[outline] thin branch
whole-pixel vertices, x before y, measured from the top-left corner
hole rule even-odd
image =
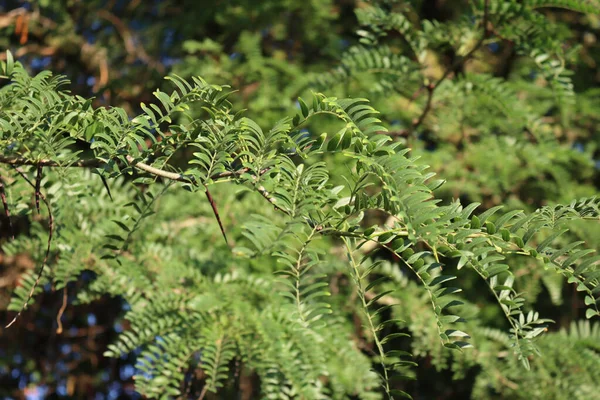
[[[136,58],[141,60],[146,65],[156,69],[160,74],[164,73],[165,69],[164,65],[161,64],[149,56],[144,48],[124,22],[118,17],[110,12],[106,9],[102,9],[97,12],[98,17],[105,19],[115,26],[115,27],[122,39],[125,49],[128,54],[128,63],[134,62]]]
[[[206,395],[208,389],[208,385],[206,382],[198,398],[198,400],[203,400]]]
[[[41,265],[40,270],[37,276],[34,284],[30,291],[26,300],[17,314],[9,324],[4,327],[6,329],[13,325],[27,307],[40,281],[47,261],[49,257],[50,251],[54,228],[54,221],[49,201],[43,193],[39,192],[39,196],[47,207],[49,218],[49,233],[45,255]],[[25,173],[16,167],[13,167],[29,185],[35,189],[36,185],[30,180]]]
[[[29,14],[30,17],[35,17],[35,21],[47,29],[56,29],[57,23],[51,19],[29,11],[26,8],[22,7],[21,8],[15,9],[1,15],[0,16],[0,29],[6,28],[16,23],[17,19],[26,15]]]
[[[137,161],[130,155],[126,155],[126,160],[133,166],[151,174],[157,176],[172,180],[177,181],[188,183],[195,183],[195,179],[192,177],[188,177],[182,174],[166,171],[141,162]]]
[[[49,167],[63,167],[100,168],[108,162],[98,159],[79,160],[68,164],[61,164],[52,160],[44,160],[34,161],[21,157],[7,157],[0,155],[0,163],[8,164],[12,166],[23,165],[31,165]],[[135,160],[132,156],[126,155],[127,162],[132,166],[153,175],[176,181],[197,185],[196,179],[192,176],[187,176],[179,173],[169,172]],[[250,169],[245,167],[235,171],[226,171],[209,176],[211,180],[217,180],[241,176],[246,173],[250,172]],[[276,199],[262,186],[255,186],[256,190],[273,205],[276,210],[289,214],[287,211],[282,209],[276,205]],[[261,176],[270,170],[270,168],[266,168],[258,172]],[[258,180],[257,176],[251,175],[254,180]]]
[[[0,154],[0,163],[15,166],[29,165],[47,167],[70,168],[101,168],[107,164],[107,161],[99,159],[84,159],[73,162],[67,164],[63,164],[54,160],[44,159],[35,161],[22,157],[7,157]],[[131,156],[127,155],[126,158],[130,165],[151,174],[173,180],[188,183],[195,183],[193,178],[184,175],[163,170],[136,160]],[[210,179],[215,180],[239,176],[251,170],[248,168],[243,168],[236,171],[227,171],[211,175]]]
[[[19,157],[7,157],[0,155],[0,163],[4,163],[14,167],[17,165],[35,165],[38,169],[38,173],[35,186],[36,192],[36,204],[39,213],[39,181],[41,178],[41,171],[42,167],[70,167],[93,168],[99,168],[106,164],[106,161],[98,159],[80,160],[64,165],[52,160],[44,160],[34,161]],[[192,176],[188,176],[178,173],[166,171],[136,160],[131,155],[126,155],[124,159],[132,166],[155,176],[171,180],[198,185],[196,179]],[[224,227],[220,217],[215,202],[207,188],[206,195],[214,214],[226,243],[228,242]],[[211,180],[215,180],[239,176],[250,171],[250,168],[243,168],[236,171],[227,171],[215,174],[210,177]],[[276,203],[276,199],[272,197],[264,187],[255,185],[256,190],[273,205],[275,209],[289,215],[289,212],[279,207]],[[112,199],[108,185],[103,178],[103,183]],[[260,176],[270,170],[269,169],[260,170]],[[259,177],[252,175],[253,179],[257,181]]]
[[[473,56],[473,55],[483,44],[491,32],[488,26],[489,16],[489,0],[485,0],[484,5],[484,13],[482,23],[483,29],[483,33],[478,41],[468,53],[456,60],[450,68],[447,68],[442,76],[435,84],[431,83],[425,86],[427,90],[427,97],[425,105],[422,112],[419,117],[414,120],[412,126],[412,130],[413,132],[421,125],[428,114],[431,111],[433,98],[435,90],[447,79],[451,72],[455,70]]]
[[[93,168],[99,168],[106,164],[106,161],[98,159],[78,160],[74,162],[64,165],[52,160],[41,160],[35,161],[20,157],[7,157],[0,155],[0,162],[14,167],[18,165],[35,165],[38,169],[38,177],[41,177],[41,167],[70,167]],[[155,176],[175,181],[198,185],[196,179],[192,176],[187,176],[179,173],[167,171],[136,160],[131,155],[126,155],[124,159],[132,166]],[[250,172],[250,168],[242,168],[236,171],[227,171],[211,175],[210,180],[216,180],[240,176],[245,173]],[[288,211],[281,208],[276,204],[276,199],[262,186],[254,185],[259,194],[269,201],[273,205],[276,210],[289,215]],[[207,198],[210,203],[224,239],[228,243],[225,231],[213,198],[207,188],[206,193]],[[267,168],[259,172],[260,176],[270,170]],[[36,200],[39,190],[36,179]],[[103,181],[110,197],[110,191],[107,184]],[[252,175],[253,179],[257,181],[259,177]],[[39,200],[37,203],[39,213]]]
[[[272,197],[270,193],[262,186],[257,186],[259,187],[255,187],[259,194],[272,204],[275,210],[285,213],[286,215],[290,215],[289,211],[283,209],[279,207],[276,203],[276,199]]]
[[[19,157],[6,157],[0,155],[0,163],[4,163],[14,167],[17,165],[33,165],[37,166],[37,174],[36,183],[34,187],[36,191],[36,205],[39,214],[39,186],[41,179],[41,171],[43,167],[67,167],[98,168],[107,163],[99,159],[80,160],[64,165],[52,160],[44,160],[34,161]],[[188,176],[178,173],[166,171],[136,160],[131,155],[126,155],[124,159],[132,166],[155,176],[171,180],[198,185],[196,179],[192,176]],[[207,187],[206,190],[206,195],[214,214],[226,243],[229,244],[224,227],[214,200]],[[215,174],[210,177],[211,180],[215,180],[239,176],[250,171],[249,167],[234,171],[227,171]],[[289,212],[279,207],[276,203],[276,201],[264,187],[255,185],[256,190],[273,205],[275,209],[289,215]],[[112,199],[107,183],[102,175],[101,177],[104,185],[109,195]],[[269,169],[260,170],[260,176],[270,170]],[[259,177],[252,175],[253,179],[257,181]]]
[[[56,54],[57,50],[56,48],[49,46],[43,46],[36,44],[32,43],[20,47],[14,54],[15,58],[20,58],[30,53],[34,53],[39,56],[52,56]],[[0,61],[4,61],[6,58],[6,53],[0,53]]]
[[[29,165],[36,166],[40,165],[43,167],[60,167],[64,168],[69,167],[94,168],[99,168],[106,164],[103,160],[97,159],[92,159],[78,160],[72,163],[68,164],[62,164],[58,161],[45,159],[39,160],[32,160],[22,157],[9,157],[0,155],[0,163],[1,163],[13,166],[18,166]]]
[[[37,167],[36,173],[35,188],[35,203],[38,214],[40,213],[40,204],[39,206],[40,192],[41,184],[43,167],[42,166],[38,164]]]
[[[67,291],[67,287],[66,285],[63,289],[63,299],[61,308],[60,308],[56,318],[57,324],[57,328],[56,332],[57,334],[61,334],[63,330],[62,322],[61,319],[67,306],[68,295]]]
[[[444,76],[439,80],[437,84],[431,84],[431,83],[426,86],[427,92],[427,97],[425,106],[422,111],[420,115],[417,119],[413,120],[412,127],[413,131],[420,126],[431,109],[434,91],[438,86],[445,78],[448,74],[444,74]],[[449,71],[450,69],[446,70]]]

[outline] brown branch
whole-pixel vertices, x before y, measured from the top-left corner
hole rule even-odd
[[[63,315],[67,305],[68,294],[67,293],[67,287],[66,285],[63,289],[63,300],[61,308],[60,308],[56,318],[57,324],[57,328],[56,332],[57,334],[61,334],[63,330],[62,321],[61,322],[62,315]]]
[[[202,390],[198,398],[198,400],[203,400],[206,395],[208,389],[208,385],[205,381],[205,385],[204,385]]]
[[[456,70],[459,66],[464,64],[467,60],[471,58],[476,51],[480,48],[488,37],[491,31],[488,26],[489,18],[489,0],[485,0],[484,7],[484,13],[482,22],[483,30],[483,34],[477,42],[469,52],[454,62],[450,68],[447,68],[442,76],[435,84],[431,83],[425,86],[427,90],[427,97],[425,106],[420,116],[413,121],[412,126],[412,133],[421,125],[428,114],[431,111],[433,98],[435,90],[447,79],[451,72]]]
[[[16,20],[15,29],[15,34],[20,36],[19,42],[21,46],[27,43],[29,26],[28,22],[29,18],[29,14],[25,13],[18,16]]]
[[[21,166],[26,165],[48,167],[69,168],[73,167],[78,168],[102,168],[108,162],[100,159],[92,159],[78,160],[74,162],[66,164],[62,164],[57,161],[45,159],[35,161],[21,157],[8,157],[0,155],[0,164],[6,164],[12,166]],[[162,177],[168,179],[188,183],[195,183],[193,178],[184,175],[163,170],[144,163],[139,161],[137,163],[133,157],[127,155],[126,158],[130,165],[153,175]],[[250,171],[249,167],[234,171],[227,171],[211,175],[209,179],[216,180],[239,176]],[[267,171],[265,169],[261,174]]]
[[[55,54],[57,49],[53,47],[48,46],[48,47],[35,44],[28,44],[19,48],[14,54],[15,58],[20,58],[30,53],[34,53],[38,55],[45,56],[51,56]],[[6,60],[6,53],[0,53],[0,60]]]
[[[444,80],[446,75],[444,75],[437,84],[429,84],[426,86],[427,92],[427,97],[425,106],[422,111],[419,117],[412,122],[412,131],[416,130],[416,128],[420,126],[431,109],[433,97],[434,92],[438,85]]]
[[[285,213],[286,215],[290,215],[289,211],[283,209],[279,207],[276,203],[276,199],[273,197],[271,195],[263,186],[258,186],[258,188],[255,184],[255,187],[259,194],[264,198],[270,203],[272,204],[275,210]]]
[[[149,61],[149,58],[145,50],[141,48],[137,51],[135,42],[133,36],[127,26],[123,22],[122,20],[115,15],[105,9],[101,9],[96,12],[97,16],[106,20],[113,24],[116,29],[123,40],[123,43],[126,50],[130,57],[129,62],[133,61],[133,58],[137,56],[144,61]]]
[[[130,155],[126,155],[126,159],[130,165],[140,169],[153,175],[161,177],[175,181],[190,183],[195,183],[194,178],[185,176],[181,174],[167,171],[163,170],[141,162],[137,161]]]
[[[134,39],[134,36],[131,31],[121,19],[106,9],[102,9],[97,12],[97,16],[106,20],[113,24],[116,29],[123,40],[125,49],[129,56],[127,61],[129,63],[133,62],[137,58],[144,62],[146,65],[156,69],[160,73],[164,73],[165,69],[163,65],[150,57],[138,40],[138,44]]]
[[[44,160],[34,161],[19,157],[15,157],[11,158],[0,155],[0,163],[4,163],[12,166],[23,165],[35,165],[38,169],[38,173],[35,186],[36,192],[36,205],[39,213],[39,183],[41,180],[41,171],[42,167],[68,167],[99,168],[106,164],[106,162],[98,159],[80,160],[66,165],[62,165],[55,161],[51,160]],[[136,160],[130,155],[125,156],[128,163],[132,166],[155,176],[162,177],[171,180],[197,185],[196,179],[192,176],[188,176],[178,173],[166,171]],[[206,195],[214,214],[226,243],[228,244],[226,233],[215,202],[207,187]],[[226,171],[221,173],[213,174],[210,179],[215,180],[239,176],[250,171],[249,167],[234,171]],[[264,187],[254,185],[259,194],[272,204],[276,210],[289,215],[288,211],[281,208],[276,204],[276,201]],[[260,175],[266,173],[269,169],[260,170]],[[108,185],[102,180],[109,193]],[[258,177],[253,175],[254,180],[257,181]]]
[[[8,157],[0,155],[0,163],[9,165],[14,166],[18,166],[29,165],[36,166],[40,165],[43,167],[70,167],[93,168],[99,168],[106,164],[103,160],[95,159],[78,160],[72,163],[68,164],[62,164],[57,161],[45,159],[35,161],[22,157]]]
[[[21,308],[17,314],[10,323],[5,326],[5,330],[6,329],[13,325],[17,320],[22,313],[27,307],[40,281],[47,261],[49,257],[54,227],[54,222],[52,213],[51,208],[49,202],[46,197],[43,193],[39,192],[40,197],[46,206],[48,211],[49,217],[49,233],[45,255],[41,265],[40,270],[37,276],[34,284],[30,291],[26,300]],[[25,173],[16,167],[12,166],[23,178],[27,183],[35,189],[36,185],[32,182],[29,179]]]
[[[39,168],[44,167],[70,167],[93,168],[101,168],[107,162],[99,159],[78,160],[71,163],[62,165],[56,161],[50,160],[41,160],[35,161],[20,157],[7,157],[0,155],[0,163],[8,164],[12,166],[25,165],[33,165]],[[196,179],[192,176],[188,176],[178,173],[166,171],[136,160],[131,155],[125,155],[126,161],[132,166],[155,176],[162,177],[171,180],[197,185]],[[250,168],[242,168],[236,171],[227,171],[211,175],[210,180],[216,180],[240,176],[245,173],[250,172]],[[254,185],[259,194],[272,204],[276,210],[289,215],[288,211],[281,208],[276,204],[276,199],[262,186],[258,186]],[[207,196],[226,242],[228,241],[214,201],[207,190]],[[266,173],[269,169],[259,171],[259,175]],[[257,181],[259,177],[252,175],[253,179]]]
[[[16,25],[19,18],[22,18],[27,15],[33,20],[40,23],[44,27],[48,29],[55,29],[57,25],[56,22],[48,18],[41,16],[39,13],[31,12],[26,9],[24,7],[12,10],[0,16],[0,29],[8,27],[14,24]]]
[[[40,213],[40,207],[39,203],[40,195],[40,191],[42,176],[43,167],[42,166],[38,164],[37,167],[36,171],[37,171],[36,175],[35,184],[35,203],[38,214]]]
[[[106,164],[106,162],[98,159],[80,160],[64,165],[52,160],[41,160],[35,161],[20,157],[7,157],[0,155],[0,163],[8,164],[14,167],[18,165],[33,165],[38,167],[38,174],[40,177],[39,170],[43,167],[70,167],[93,168],[99,168]],[[162,177],[171,180],[198,185],[196,179],[192,176],[188,176],[178,173],[166,171],[136,160],[131,155],[126,155],[124,159],[132,166],[155,176]],[[214,180],[240,176],[245,173],[250,172],[250,168],[243,168],[236,171],[227,171],[211,175],[209,179]],[[257,186],[255,183],[255,187],[259,194],[272,204],[276,210],[289,215],[288,211],[283,209],[276,204],[276,199],[262,186]],[[227,237],[215,203],[207,189],[206,194],[214,213],[226,243],[228,243]],[[259,171],[259,175],[266,173],[269,169]],[[257,181],[259,177],[252,175],[253,179]]]

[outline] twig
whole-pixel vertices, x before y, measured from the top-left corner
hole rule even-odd
[[[61,308],[60,308],[58,313],[56,319],[58,326],[56,332],[57,334],[61,334],[63,330],[63,328],[61,320],[63,314],[66,308],[67,304],[68,296],[67,291],[67,287],[66,285],[63,289],[63,300]]]
[[[42,166],[38,164],[36,172],[35,189],[35,203],[38,214],[40,213],[40,207],[39,203],[40,193],[41,184],[43,167]]]
[[[31,165],[36,166],[48,167],[69,168],[73,167],[78,168],[101,168],[109,162],[99,159],[83,159],[67,164],[63,164],[54,160],[44,159],[35,161],[22,157],[8,157],[0,155],[0,163],[15,166]],[[194,179],[181,174],[165,171],[139,161],[137,163],[134,158],[128,155],[126,158],[130,165],[151,174],[173,180],[188,183],[194,183]],[[250,171],[248,167],[235,171],[227,171],[211,175],[210,179],[215,180],[238,176]]]
[[[98,17],[105,19],[115,26],[115,27],[122,39],[125,49],[129,56],[128,62],[132,62],[137,58],[144,62],[146,65],[156,69],[160,74],[164,73],[165,69],[163,65],[150,57],[138,40],[137,43],[131,31],[121,19],[106,9],[102,9],[97,12]]]
[[[30,53],[34,53],[39,56],[53,56],[57,52],[56,48],[49,46],[43,46],[36,44],[31,43],[20,47],[14,54],[15,57],[18,58],[22,57]],[[4,61],[6,58],[6,53],[0,53],[0,60]]]
[[[431,109],[434,92],[448,77],[452,71],[456,70],[460,65],[465,63],[483,44],[490,34],[490,30],[488,26],[489,14],[489,0],[485,0],[484,5],[484,13],[482,23],[483,29],[483,33],[479,40],[467,54],[455,61],[451,67],[447,69],[439,80],[435,84],[431,83],[425,86],[427,90],[427,97],[425,106],[420,116],[413,121],[412,128],[413,132],[421,125]]]
[[[438,82],[436,85],[431,83],[426,86],[427,92],[427,97],[425,106],[422,111],[421,115],[417,119],[413,120],[412,127],[413,132],[419,126],[420,126],[431,109],[432,101],[434,92],[440,83],[444,80],[447,75],[445,74]]]
[[[193,183],[195,182],[194,178],[185,176],[181,174],[177,173],[169,172],[135,160],[132,156],[126,154],[126,160],[133,166],[149,173],[156,176],[163,177],[170,180],[184,182],[189,183]]]
[[[40,281],[47,261],[49,257],[54,227],[54,222],[52,213],[50,205],[45,195],[40,192],[39,195],[42,200],[46,206],[48,211],[49,217],[49,233],[45,255],[41,265],[41,267],[34,284],[30,291],[26,300],[21,308],[17,314],[9,324],[5,326],[5,330],[6,329],[13,325],[22,313],[27,307]],[[35,189],[36,187],[34,183],[30,181],[26,174],[18,168],[13,166],[13,167],[23,178],[27,183]]]
[[[30,17],[35,17],[34,20],[44,27],[48,29],[53,29],[57,26],[56,22],[49,18],[46,18],[34,13],[29,11],[26,8],[22,7],[21,8],[15,9],[1,15],[0,16],[0,29],[8,27],[14,24],[16,25],[16,20],[19,18],[29,14]]]
[[[38,167],[38,172],[34,188],[36,189],[36,205],[39,214],[39,187],[41,179],[41,173],[42,167],[69,167],[98,168],[107,163],[98,159],[80,160],[64,165],[52,160],[44,160],[34,161],[19,157],[6,157],[0,155],[0,163],[4,163],[14,167],[17,165],[34,165]],[[125,156],[127,161],[131,166],[156,176],[165,178],[171,180],[197,185],[196,179],[192,176],[188,176],[178,173],[166,171],[136,160],[130,155]],[[222,234],[226,242],[228,242],[224,227],[213,198],[207,187],[206,190],[206,195],[220,228]],[[227,171],[215,174],[210,177],[211,180],[221,179],[239,176],[250,171],[250,168],[241,168],[240,170],[234,171]],[[272,198],[263,186],[255,186],[257,191],[273,205],[276,210],[289,214],[287,211],[282,209],[276,205],[276,199]],[[105,187],[112,200],[112,197],[106,181],[102,179]],[[260,175],[266,173],[269,169],[260,170]],[[259,179],[253,175],[254,180]]]
[[[262,186],[255,186],[255,187],[259,194],[272,204],[275,210],[282,212],[288,215],[291,215],[288,211],[281,208],[276,204],[276,199],[272,197],[270,193]]]
[[[208,384],[206,382],[198,398],[198,400],[203,400],[207,392],[208,388]]]
[[[9,157],[0,155],[0,163],[15,166],[31,165],[36,166],[40,165],[43,167],[64,167],[99,168],[106,164],[103,160],[97,159],[92,159],[78,160],[72,163],[68,164],[62,164],[58,161],[46,159],[38,160],[32,160],[22,157]]]

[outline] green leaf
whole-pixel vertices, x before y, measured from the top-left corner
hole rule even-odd
[[[585,296],[585,305],[587,305],[588,306],[596,303],[595,299],[591,296],[587,295],[589,296]]]
[[[429,286],[435,286],[446,282],[452,280],[456,279],[456,276],[450,275],[440,275],[436,277],[429,283]]]
[[[4,73],[7,77],[12,75],[14,68],[14,61],[12,53],[8,50],[6,50],[6,65]]]
[[[297,98],[298,102],[301,108],[301,111],[304,118],[307,118],[309,113],[308,107],[302,98]]]
[[[464,331],[449,329],[451,330],[446,330],[445,333],[448,337],[459,337],[470,338],[470,337],[467,333],[463,332]]]

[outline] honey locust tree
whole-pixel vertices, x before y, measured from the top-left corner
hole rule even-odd
[[[478,397],[506,395],[526,397],[548,395],[554,383],[551,370],[564,377],[563,392],[590,399],[599,361],[593,350],[599,326],[574,322],[568,331],[543,334],[554,325],[533,307],[546,291],[558,307],[564,280],[578,292],[588,320],[598,315],[598,257],[593,254],[599,210],[592,161],[567,146],[588,133],[574,121],[583,115],[594,128],[594,93],[577,93],[566,67],[569,60],[558,45],[564,34],[560,24],[549,24],[535,2],[482,1],[471,4],[471,12],[445,22],[423,20],[420,28],[408,19],[416,6],[407,2],[382,2],[357,9],[362,44],[350,48],[330,73],[309,74],[288,86],[283,106],[258,100],[276,95],[281,89],[280,74],[298,74],[261,55],[256,35],[242,37],[248,52],[245,64],[229,63],[219,56],[204,64],[206,75],[221,84],[173,75],[136,114],[117,107],[95,107],[89,98],[70,94],[67,79],[44,72],[32,76],[7,53],[0,102],[3,227],[9,233],[2,249],[9,258],[28,253],[36,264],[22,275],[10,304],[9,330],[23,329],[22,322],[43,289],[60,294],[47,331],[68,334],[64,314],[111,295],[127,303],[126,328],[106,346],[108,357],[137,356],[136,390],[149,397],[230,396],[241,391],[266,398],[387,398],[417,390],[401,377],[414,374],[428,358],[438,369],[451,368],[457,379],[479,367],[483,371],[468,390]],[[519,72],[503,78],[467,68],[484,47],[500,39],[511,45]],[[220,76],[211,77],[211,62],[224,64],[229,75],[255,76],[261,87],[248,98],[234,96]],[[451,59],[436,76],[425,70],[435,52],[450,52]],[[539,4],[566,7],[585,14],[596,11],[593,2],[569,1]],[[415,154],[437,165],[455,182],[438,179]],[[309,88],[341,94],[332,98],[318,92],[298,98],[295,111],[290,97]],[[391,99],[414,101],[395,119]],[[586,373],[575,376],[562,366],[577,359]],[[535,66],[543,80],[530,82],[520,73]],[[367,93],[383,112],[378,113],[359,93]],[[428,156],[426,145],[443,148]],[[479,301],[493,317],[481,316]]]

